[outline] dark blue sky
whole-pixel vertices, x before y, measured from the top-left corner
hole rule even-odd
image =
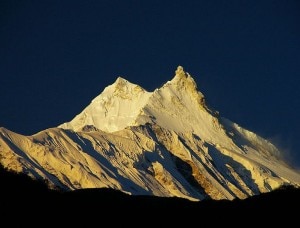
[[[219,111],[221,115],[273,141],[277,146],[290,153],[295,164],[300,166],[299,136],[300,132],[300,25],[300,0],[275,1],[160,1],[75,1],[34,1],[0,0],[0,125],[19,133],[29,135],[72,119],[78,113],[109,84],[113,83],[118,76],[122,76],[130,81],[138,84],[150,91],[171,79],[177,66],[182,65],[195,79],[200,90],[205,94],[208,104]]]

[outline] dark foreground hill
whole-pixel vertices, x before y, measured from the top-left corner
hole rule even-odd
[[[26,175],[9,172],[0,167],[1,209],[1,219],[7,219],[11,223],[10,227],[32,227],[40,225],[39,220],[43,219],[43,224],[54,225],[59,227],[63,225],[84,225],[96,223],[101,224],[106,222],[111,223],[111,226],[138,227],[142,227],[147,224],[160,225],[175,225],[179,222],[184,222],[186,225],[196,223],[201,228],[200,224],[209,224],[213,226],[219,224],[234,226],[254,224],[259,226],[263,224],[268,225],[275,224],[284,226],[291,224],[299,225],[300,217],[299,211],[300,201],[300,190],[292,187],[284,187],[274,191],[249,198],[245,200],[237,200],[229,201],[225,200],[219,201],[208,200],[199,202],[193,202],[179,198],[168,198],[148,196],[132,196],[110,189],[91,189],[79,190],[71,192],[63,192],[55,190],[49,190],[46,184],[40,181],[33,180]]]

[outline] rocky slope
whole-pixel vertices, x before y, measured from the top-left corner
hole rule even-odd
[[[47,129],[31,136],[24,136],[10,131],[4,128],[0,128],[0,161],[3,166],[14,171],[25,173],[33,177],[46,180],[50,186],[68,190],[91,188],[111,188],[135,195],[175,196],[192,200],[246,198],[253,195],[273,190],[283,185],[300,186],[300,174],[295,171],[282,160],[280,152],[274,145],[259,136],[220,116],[218,112],[206,106],[204,95],[198,91],[195,81],[182,67],[177,67],[174,78],[152,92],[148,92],[139,86],[119,77],[116,82],[109,86],[97,97],[78,115],[72,120],[54,128]]]

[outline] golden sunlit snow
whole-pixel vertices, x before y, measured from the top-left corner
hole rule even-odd
[[[67,190],[86,188],[98,188],[107,187],[120,190],[129,194],[141,195],[176,196],[194,200],[201,200],[208,197],[215,199],[226,199],[243,198],[263,192],[267,192],[285,184],[300,185],[300,175],[282,161],[280,153],[274,145],[255,134],[220,116],[219,113],[207,107],[203,94],[197,90],[197,86],[193,78],[179,66],[176,71],[173,79],[152,92],[148,92],[139,86],[131,83],[122,78],[118,78],[115,83],[109,86],[97,97],[78,115],[74,119],[55,128],[47,129],[31,136],[24,136],[10,131],[4,128],[0,128],[0,156],[1,162],[5,167],[18,172],[24,172],[33,177],[46,179],[51,186],[58,186]]]

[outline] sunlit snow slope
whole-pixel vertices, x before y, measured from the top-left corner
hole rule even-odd
[[[230,121],[222,117],[214,110],[207,107],[203,94],[197,90],[197,86],[193,78],[179,66],[173,79],[154,91],[148,92],[139,86],[131,83],[122,78],[118,78],[115,83],[105,88],[103,92],[98,96],[78,115],[74,119],[55,128],[48,129],[31,136],[20,135],[0,127],[0,161],[5,167],[18,172],[23,172],[33,177],[45,179],[51,186],[69,190],[85,188],[111,188],[137,195],[177,196],[193,200],[201,200],[205,198],[224,199],[245,198],[249,196],[272,190],[282,185],[291,185],[300,186],[300,174],[284,163],[277,148],[268,141]]]

